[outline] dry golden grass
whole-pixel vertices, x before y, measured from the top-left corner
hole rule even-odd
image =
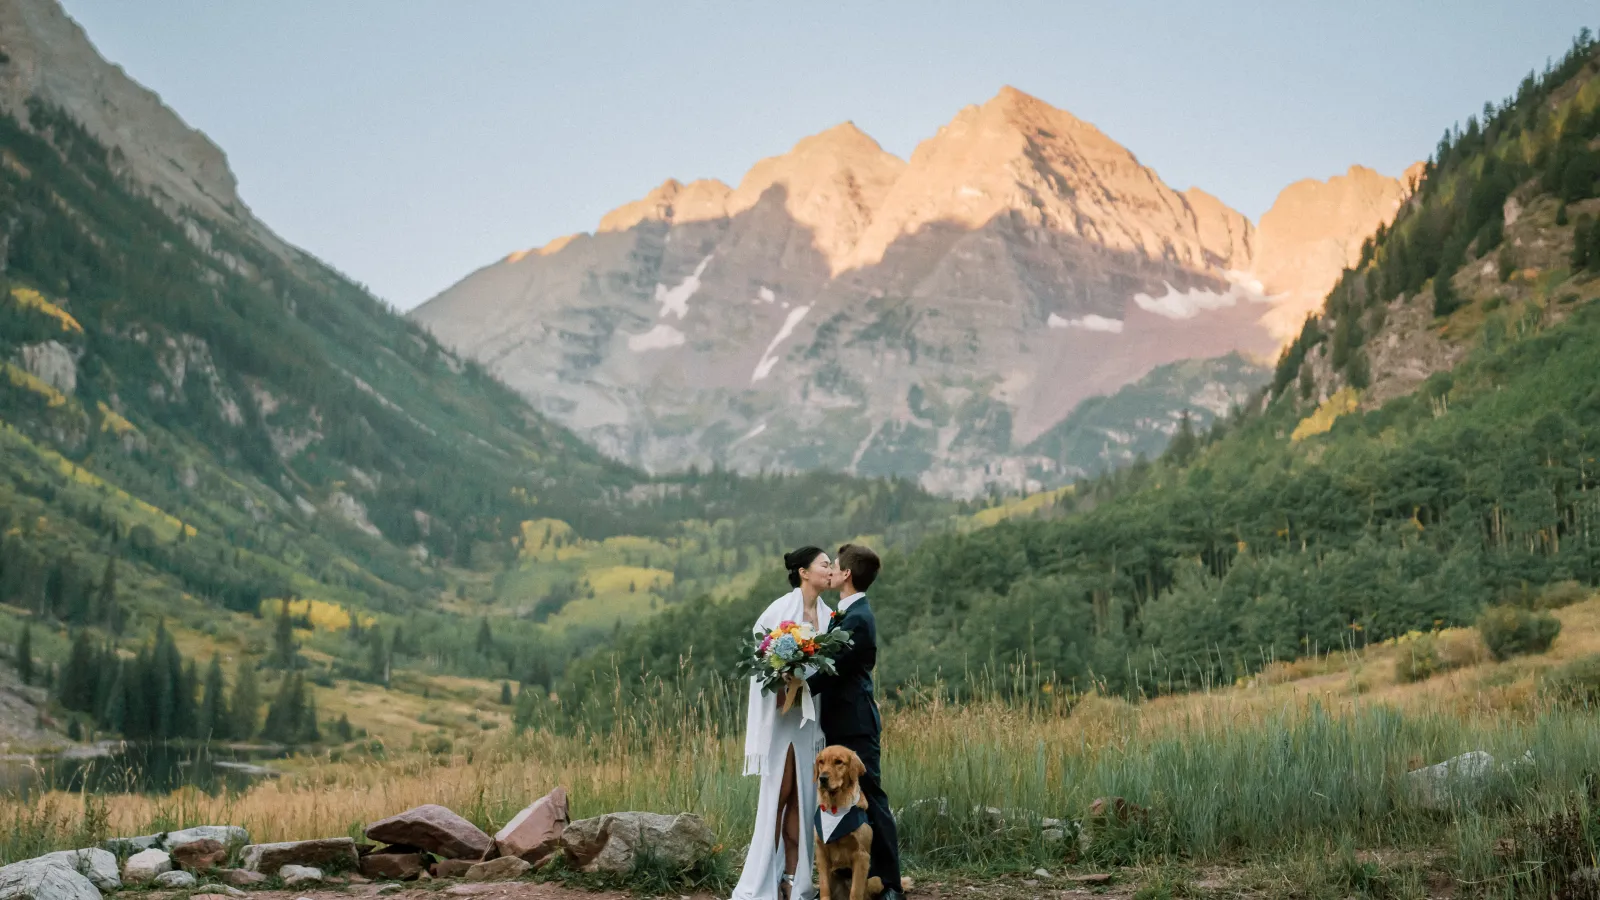
[[[1539,677],[1550,666],[1600,651],[1600,598],[1559,610],[1564,632],[1547,655],[1504,662],[1487,661],[1472,630],[1447,630],[1433,638],[1450,653],[1478,661],[1414,684],[1397,681],[1394,663],[1405,642],[1275,665],[1247,684],[1136,703],[1098,695],[1072,698],[1041,691],[1031,699],[949,704],[937,692],[886,717],[885,775],[898,803],[945,797],[959,814],[948,823],[910,816],[908,846],[927,865],[962,865],[970,843],[992,860],[1041,853],[1036,844],[974,843],[961,812],[982,805],[1029,808],[1051,816],[1076,816],[1093,796],[1113,793],[1167,805],[1176,840],[1199,859],[1235,847],[1271,848],[1286,835],[1346,829],[1350,840],[1400,843],[1442,840],[1440,819],[1413,810],[1395,792],[1406,769],[1476,747],[1517,755],[1530,747],[1542,761],[1536,798],[1564,797],[1600,748],[1594,717],[1553,710],[1538,693]],[[701,696],[665,699],[605,735],[512,734],[494,684],[466,679],[432,679],[433,708],[417,708],[418,697],[360,684],[320,692],[325,718],[344,712],[400,735],[412,734],[416,721],[437,716],[440,728],[492,721],[493,730],[460,732],[444,754],[390,748],[390,758],[300,759],[290,775],[232,796],[210,796],[188,789],[165,797],[116,796],[93,808],[98,831],[125,835],[201,823],[241,823],[260,841],[354,834],[370,821],[425,803],[444,804],[492,831],[532,800],[559,784],[570,790],[575,818],[621,809],[702,812],[728,847],[738,848],[752,825],[756,782],[740,776],[741,738],[720,731]],[[0,802],[0,826],[27,820],[45,836],[29,846],[63,846],[84,835],[82,798],[52,793],[25,804]],[[1503,825],[1481,817],[1462,841],[1490,841]],[[1261,770],[1259,780],[1239,782],[1240,766]],[[1364,815],[1376,804],[1393,807],[1385,817]],[[1326,809],[1306,806],[1305,796],[1324,797]]]

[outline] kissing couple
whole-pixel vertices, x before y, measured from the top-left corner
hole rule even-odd
[[[881,782],[880,754],[881,718],[873,694],[872,674],[877,654],[875,618],[865,595],[880,571],[880,558],[865,545],[845,544],[832,561],[822,548],[807,546],[784,556],[792,591],[771,603],[752,628],[758,636],[786,622],[809,624],[817,633],[845,629],[852,644],[834,659],[835,674],[812,673],[800,686],[799,700],[785,711],[783,693],[769,697],[755,678],[751,680],[745,744],[744,774],[761,777],[756,825],[733,900],[812,900],[818,893],[813,877],[814,812],[819,822],[818,791],[811,774],[822,748],[837,745],[856,753],[865,769],[859,776],[860,797],[866,801],[865,819],[872,828],[870,875],[882,882],[884,900],[903,898],[896,827]],[[824,592],[839,591],[837,613],[819,599]],[[831,821],[835,834],[846,830]]]

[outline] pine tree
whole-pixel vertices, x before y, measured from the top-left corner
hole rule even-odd
[[[74,635],[67,663],[62,673],[57,693],[58,701],[67,709],[82,712],[93,712],[95,708],[95,695],[98,675],[95,671],[95,654],[87,633],[80,629]]]
[[[335,732],[341,743],[346,743],[353,739],[353,729],[348,720],[347,715],[342,713],[335,725]]]
[[[262,736],[266,739],[286,744],[299,743],[305,734],[305,689],[301,673],[291,673],[285,675],[280,684],[278,692],[269,706],[265,722],[262,729]]]
[[[230,736],[237,740],[248,740],[256,736],[258,724],[258,713],[261,701],[254,666],[242,656],[237,666],[232,697],[229,706],[231,715]]]
[[[290,600],[286,598],[282,601],[279,616],[275,625],[272,658],[274,666],[287,671],[296,667],[297,649],[293,633],[293,623],[290,613]]]
[[[114,556],[108,556],[96,600],[94,611],[94,619],[99,623],[109,628],[115,633],[120,633],[122,628],[122,616],[117,600],[116,577],[116,560]]]
[[[195,732],[196,737],[203,740],[225,740],[229,738],[230,718],[225,693],[225,681],[219,655],[214,653],[205,675],[203,695]]]
[[[509,682],[502,682],[500,697],[499,701],[501,705],[511,705],[513,701],[511,688]]]
[[[124,679],[126,666],[117,659],[110,683],[97,717],[101,729],[126,734],[127,688]]]
[[[487,617],[480,620],[480,626],[477,635],[475,645],[477,652],[481,655],[489,655],[493,649],[493,637]]]
[[[34,676],[34,664],[32,647],[31,624],[25,624],[17,643],[15,664],[20,679],[24,685],[32,684]]]
[[[390,682],[390,653],[386,646],[380,629],[374,628],[369,633],[369,647],[368,677],[372,682],[383,684],[386,688]]]

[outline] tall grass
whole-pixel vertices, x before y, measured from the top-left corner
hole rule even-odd
[[[1595,852],[1590,797],[1600,762],[1600,728],[1591,712],[1481,686],[1495,681],[1471,669],[1407,687],[1405,696],[1388,696],[1370,680],[1393,665],[1349,659],[1303,663],[1280,684],[1225,690],[1135,704],[1102,696],[1058,696],[1046,684],[996,683],[953,704],[940,689],[903,696],[887,717],[884,753],[885,786],[900,812],[903,854],[915,870],[1012,870],[1074,863],[1167,865],[1324,855],[1344,859],[1352,848],[1400,848],[1445,855],[1452,870],[1501,888],[1547,876],[1518,869],[1552,840],[1539,831],[1562,814],[1576,817],[1569,855]],[[241,794],[209,796],[188,789],[164,797],[47,795],[29,805],[0,803],[0,862],[73,845],[106,833],[132,834],[206,823],[242,824],[260,841],[360,833],[365,823],[423,803],[444,803],[490,831],[557,784],[568,788],[575,818],[626,809],[700,813],[713,826],[728,861],[737,861],[753,827],[756,781],[740,776],[739,686],[660,682],[615,690],[606,715],[568,714],[564,733],[538,729],[495,737],[445,756],[417,754],[387,760],[309,761],[291,777],[262,783]],[[1410,770],[1471,750],[1486,750],[1502,761],[1533,760],[1495,770],[1442,810],[1427,808],[1405,777]],[[1105,822],[1082,843],[1072,829],[1098,797],[1120,797],[1149,811],[1120,831]],[[1046,818],[1065,820],[1066,840],[1047,841],[1039,824]],[[1350,878],[1363,877],[1365,863],[1351,862]]]

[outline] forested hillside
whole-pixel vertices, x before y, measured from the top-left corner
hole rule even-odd
[[[1184,431],[1159,460],[1081,484],[1057,501],[1055,515],[933,537],[908,553],[891,554],[873,597],[883,644],[881,685],[889,697],[913,682],[959,686],[975,674],[1027,663],[1046,682],[1144,695],[1234,681],[1269,662],[1473,621],[1488,603],[1536,604],[1545,585],[1568,580],[1600,584],[1600,504],[1595,461],[1600,439],[1600,307],[1600,278],[1587,245],[1600,209],[1600,52],[1586,33],[1563,61],[1492,112],[1489,137],[1478,124],[1451,133],[1415,199],[1329,297],[1329,319],[1312,319],[1278,366],[1278,379],[1252,413],[1217,420],[1207,432]],[[595,655],[573,668],[570,693],[582,697],[615,670],[631,685],[642,672],[682,674],[692,689],[729,673],[739,628],[783,589],[774,578],[737,604],[688,606],[623,639],[615,655]],[[1428,377],[1418,389],[1363,410],[1365,380],[1390,372],[1363,370],[1357,300],[1392,298],[1395,311],[1425,305],[1429,336],[1458,348],[1462,362]],[[1465,266],[1461,254],[1494,257],[1513,194],[1523,214],[1509,255],[1544,249],[1547,266],[1519,263],[1493,291],[1515,278],[1529,290],[1509,296],[1465,291],[1451,303],[1437,304],[1428,280]],[[1343,382],[1319,383],[1311,362],[1331,359]],[[1437,240],[1443,263],[1418,263],[1420,242]],[[1373,300],[1366,321],[1390,307]]]

